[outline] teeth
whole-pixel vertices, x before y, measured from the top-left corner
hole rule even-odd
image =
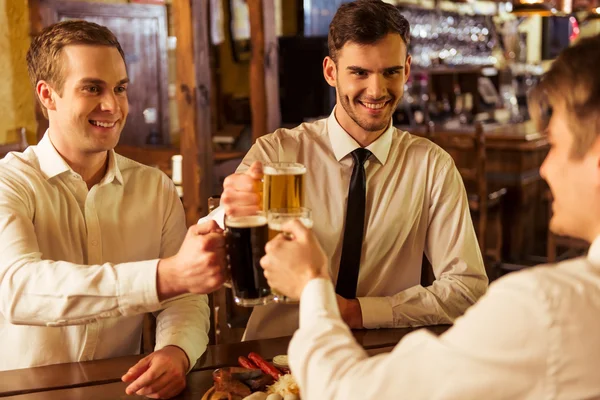
[[[386,104],[387,103],[366,103],[362,102],[362,104],[366,107],[370,109],[379,109],[383,108]]]
[[[96,126],[107,128],[111,128],[115,126],[116,122],[109,123],[105,123],[97,121],[90,120],[91,123]]]

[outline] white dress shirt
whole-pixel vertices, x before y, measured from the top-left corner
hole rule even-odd
[[[0,370],[23,368],[49,364],[92,360],[140,353],[143,313],[161,311],[157,313],[156,351],[168,345],[176,345],[185,351],[192,366],[208,344],[209,312],[206,296],[187,295],[159,303],[156,285],[157,259],[176,254],[186,234],[183,208],[172,182],[158,169],[145,166],[109,151],[108,169],[103,179],[89,190],[80,176],[72,170],[56,150],[47,133],[37,146],[31,146],[22,153],[10,153],[0,163]]]
[[[398,130],[391,125],[374,143],[367,147],[373,154],[365,163],[367,181],[365,231],[357,290],[365,328],[418,326],[451,323],[485,292],[488,282],[471,219],[464,185],[451,157],[431,141]],[[331,262],[331,275],[336,282],[341,257],[348,191],[353,165],[351,152],[361,146],[337,123],[334,110],[329,118],[303,124],[293,129],[281,129],[258,139],[244,159],[238,171],[246,170],[256,160],[264,162],[299,162],[307,167],[305,187],[306,206],[313,210],[314,231]],[[245,340],[290,335],[298,328],[298,306],[270,304],[254,308],[245,333]],[[422,259],[424,252],[431,262],[436,278],[432,286],[420,286]],[[208,216],[222,223],[223,210],[219,209]]]
[[[289,351],[290,366],[299,384],[303,400],[326,399],[360,400],[379,399],[461,399],[530,399],[534,400],[565,399],[579,400],[600,398],[600,243],[600,237],[592,244],[588,256],[560,263],[554,266],[542,266],[511,274],[492,284],[488,292],[456,322],[452,328],[438,338],[424,329],[407,335],[390,353],[370,358],[354,340],[350,331],[340,318],[332,282],[321,279],[311,280],[301,295],[300,326],[290,344]]]

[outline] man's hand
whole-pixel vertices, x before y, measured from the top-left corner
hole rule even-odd
[[[183,350],[175,346],[167,346],[162,349],[154,352],[141,360],[135,365],[129,369],[127,373],[122,377],[122,381],[130,384],[126,389],[126,394],[144,396],[155,399],[165,399],[173,397],[180,393],[186,386],[186,373],[189,367],[189,361],[187,356]]]
[[[356,299],[346,299],[337,294],[337,299],[338,305],[342,318],[347,325],[352,329],[363,329],[362,312],[359,301]]]
[[[215,221],[208,221],[204,223],[191,226],[178,253],[172,257],[160,260],[157,269],[157,291],[161,301],[186,293],[208,294],[219,288],[225,280],[226,261],[225,250],[225,239],[221,229]]]
[[[283,226],[283,231],[291,235],[291,239],[280,234],[266,244],[266,255],[259,261],[264,270],[264,274],[270,286],[285,295],[293,299],[299,299],[307,283],[312,279],[321,277],[329,279],[328,270],[328,261],[326,256],[313,233],[309,230],[298,220],[294,220]]]
[[[262,164],[256,160],[245,173],[237,173],[229,176],[224,180],[223,191],[220,204],[224,207],[225,214],[228,216],[239,216],[252,215],[261,209],[262,199],[260,187],[263,176],[263,171]]]

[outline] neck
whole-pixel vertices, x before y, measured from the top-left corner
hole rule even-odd
[[[62,140],[59,135],[53,135],[51,130],[49,130],[49,136],[52,143],[57,151],[73,171],[79,174],[86,183],[89,188],[100,182],[104,176],[108,167],[108,151],[92,153],[86,153],[73,148],[67,143]]]
[[[343,111],[343,107],[339,106],[336,106],[334,115],[337,121],[344,130],[347,133],[363,148],[368,146],[377,140],[387,129],[389,125],[383,129],[378,131],[366,131],[362,128],[349,116]]]

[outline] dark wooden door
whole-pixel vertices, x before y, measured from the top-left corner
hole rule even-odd
[[[131,82],[128,92],[130,108],[127,122],[120,139],[120,145],[139,146],[144,145],[152,127],[144,122],[143,111],[149,107],[157,110],[158,120],[154,127],[160,134],[165,145],[169,145],[168,83],[167,64],[167,40],[166,7],[158,5],[124,4],[109,4],[51,0],[40,0],[37,3],[40,26],[44,27],[60,21],[71,19],[82,19],[106,26],[116,35],[125,53],[129,77]],[[47,121],[43,120],[39,123],[47,125]]]

